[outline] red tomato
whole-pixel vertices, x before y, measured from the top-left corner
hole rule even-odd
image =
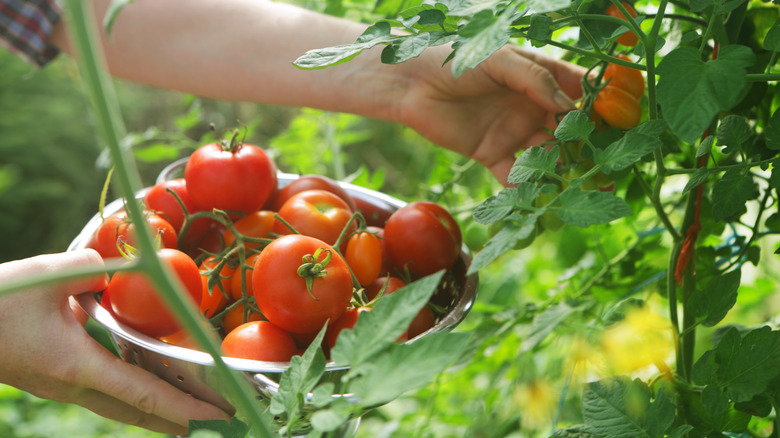
[[[196,211],[188,194],[185,180],[182,178],[159,182],[151,187],[144,197],[144,203],[147,209],[161,215],[169,221],[178,234],[185,219],[185,213],[175,196],[168,191],[169,190],[175,193],[182,202],[189,213],[192,213]]]
[[[88,246],[96,250],[104,259],[122,257],[119,247],[124,244],[137,248],[137,238],[134,224],[128,220],[126,212],[122,211],[105,218],[90,240]],[[165,248],[176,248],[178,239],[176,231],[170,223],[161,216],[150,212],[145,212],[144,217],[153,237],[159,236],[161,246]]]
[[[636,45],[638,41],[637,35],[630,31],[627,31],[618,37],[616,41],[620,44],[628,47],[632,47]],[[606,14],[615,17],[625,20],[627,19],[615,4],[610,4],[606,10]],[[625,2],[621,2],[624,7],[632,18],[636,17],[637,13],[631,5]]]
[[[380,291],[383,291],[383,296],[394,292],[406,286],[406,283],[398,277],[388,276],[384,276],[376,279],[367,286],[365,288],[365,293],[368,300],[371,301],[377,297]]]
[[[353,286],[352,278],[346,263],[338,253],[326,243],[316,238],[300,235],[287,235],[276,239],[261,252],[256,262],[252,276],[254,295],[259,309],[267,319],[282,328],[294,333],[311,333],[319,331],[328,320],[335,321],[349,305],[352,296]],[[311,287],[307,287],[307,279]]]
[[[371,307],[358,307],[356,308],[350,308],[344,311],[344,312],[339,318],[329,325],[326,331],[324,342],[325,345],[329,350],[333,348],[336,343],[337,338],[343,329],[353,329],[361,312],[371,311]]]
[[[599,91],[598,96],[594,104],[594,109],[609,125],[622,130],[627,130],[635,127],[641,122],[642,110],[640,104],[633,96],[626,91],[617,87],[608,85]]]
[[[194,259],[198,258],[204,254],[216,254],[220,252],[224,249],[224,241],[223,237],[226,227],[218,221],[210,218],[200,218],[193,222],[191,227],[187,231],[185,238],[179,248]]]
[[[247,215],[235,221],[233,224],[239,234],[246,237],[259,238],[270,238],[269,234],[273,229],[275,220],[273,211],[265,210],[258,210]],[[226,247],[230,245],[236,240],[233,232],[228,229],[224,234],[224,243]],[[246,248],[257,248],[261,244],[247,242],[245,245]]]
[[[412,339],[427,331],[435,326],[436,320],[433,310],[428,306],[423,306],[409,325],[408,332],[408,338]]]
[[[299,352],[296,345],[290,334],[271,323],[266,321],[253,321],[240,325],[228,333],[223,340],[221,346],[221,352],[223,356],[261,361],[282,362],[287,362]]]
[[[106,290],[109,294],[111,307],[118,320],[147,335],[158,338],[170,335],[180,330],[180,326],[172,313],[167,309],[156,288],[144,273],[133,271],[118,271],[113,276]],[[167,248],[159,249],[157,254],[163,263],[174,275],[178,277],[184,287],[185,294],[191,301],[193,305],[197,307],[200,301],[202,293],[201,275],[195,262],[188,256],[179,250]]]
[[[195,350],[202,351],[201,347],[195,341],[185,330],[181,330],[169,336],[159,337],[160,340],[169,344],[181,347]]]
[[[202,261],[199,269],[201,273],[202,281],[202,297],[200,303],[200,312],[208,318],[213,316],[224,308],[228,302],[228,297],[231,297],[231,279],[235,270],[227,262],[223,265],[219,273],[221,288],[218,283],[209,291],[208,284],[209,280],[208,271],[214,269],[218,264],[217,258],[209,257]]]
[[[210,211],[215,208],[230,212],[250,213],[260,209],[266,201],[277,189],[276,166],[263,150],[256,146],[234,142],[223,141],[222,143],[203,145],[192,153],[185,167],[185,179],[188,193],[194,204],[199,210]]]
[[[355,202],[352,197],[337,181],[325,176],[308,174],[310,175],[303,175],[298,178],[291,181],[279,190],[275,197],[270,203],[270,209],[277,212],[287,200],[294,195],[303,191],[317,189],[328,191],[336,195],[346,202],[352,211],[356,210]]]
[[[228,312],[227,312],[222,321],[222,325],[224,333],[229,333],[237,327],[247,322],[264,320],[263,319],[261,314],[250,310],[245,316],[245,308],[244,304],[238,304]]]
[[[252,274],[255,263],[260,253],[255,253],[246,258],[246,263],[249,267],[243,272],[243,276],[245,278],[243,287],[242,285],[242,271],[240,267],[235,269],[230,281],[230,288],[232,299],[236,301],[243,297],[243,292],[242,287],[246,288],[246,296],[253,296]]]
[[[365,200],[355,195],[354,200],[357,207],[357,210],[361,212],[368,226],[374,226],[380,228],[384,227],[392,212],[392,211],[377,205],[374,201]]]
[[[605,70],[604,75],[604,81],[609,80],[608,84],[625,90],[635,98],[639,100],[643,97],[645,89],[645,81],[643,75],[639,70],[616,64],[610,63]],[[631,61],[626,55],[618,55],[617,57],[626,61]]]
[[[462,243],[462,236],[458,224],[449,212],[438,204],[425,201],[419,201],[410,203],[395,211],[389,219],[385,227],[384,235],[387,252],[390,262],[398,269],[402,270],[407,268],[411,274],[417,277],[422,277],[444,269],[449,269],[459,257]]]
[[[327,191],[314,189],[301,192],[294,195],[288,199],[278,212],[279,216],[294,228],[298,233],[319,239],[330,245],[334,244],[354,213],[341,198]],[[273,232],[279,234],[291,234],[290,229],[280,221],[275,221]],[[357,228],[354,220],[350,227],[351,232]]]
[[[346,250],[344,254],[345,260],[355,276],[359,284],[364,286],[372,282],[379,274],[382,267],[382,248],[378,239],[374,234],[365,231],[354,234],[350,237],[347,242]]]

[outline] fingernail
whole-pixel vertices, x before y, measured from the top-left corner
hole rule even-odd
[[[562,109],[567,110],[572,110],[576,108],[574,102],[561,90],[559,90],[554,94],[553,99]]]

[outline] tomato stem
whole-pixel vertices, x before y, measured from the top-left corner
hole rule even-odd
[[[307,291],[314,300],[319,301],[319,299],[313,295],[312,288],[314,278],[320,278],[327,275],[327,271],[325,268],[332,259],[332,253],[330,249],[320,247],[312,254],[304,255],[302,259],[302,265],[298,268],[297,272],[300,277],[304,278],[307,287]],[[317,261],[320,257],[324,250],[326,253],[322,261]]]

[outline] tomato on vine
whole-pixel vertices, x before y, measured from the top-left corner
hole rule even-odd
[[[608,85],[599,91],[597,98],[593,105],[594,110],[610,125],[621,130],[627,130],[638,126],[641,120],[642,110],[638,100],[628,92],[615,86]]]
[[[212,317],[226,306],[231,295],[231,279],[234,273],[235,269],[227,263],[223,264],[218,273],[212,272],[219,265],[219,261],[216,257],[210,256],[202,261],[199,269],[201,273],[203,286],[200,307],[201,313],[208,318]],[[213,286],[209,289],[209,283]]]
[[[629,47],[635,46],[638,42],[638,36],[631,31],[627,31],[618,37],[616,41],[620,44]],[[620,9],[614,4],[610,4],[605,11],[607,15],[625,20],[627,19]],[[628,12],[632,19],[637,16],[637,12],[635,10],[629,3],[621,2],[621,4],[626,10]]]
[[[609,81],[608,85],[617,87],[626,91],[639,101],[644,96],[645,86],[645,78],[639,70],[613,63],[609,63],[606,68],[604,74],[604,80]],[[621,54],[616,56],[620,59],[627,61],[632,61],[626,56]]]
[[[275,220],[273,211],[267,210],[259,210],[248,214],[234,222],[233,225],[237,232],[246,237],[255,238],[271,238],[270,234],[273,229]],[[229,228],[224,232],[224,242],[225,246],[231,245],[237,238]],[[245,248],[257,248],[262,244],[253,242],[245,242]]]

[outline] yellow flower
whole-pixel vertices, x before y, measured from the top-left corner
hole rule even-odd
[[[566,365],[565,369],[570,373],[573,382],[580,382],[597,380],[606,375],[605,359],[602,351],[596,346],[583,337],[576,336],[567,347]]]
[[[608,364],[615,373],[622,374],[634,373],[655,365],[661,369],[667,369],[667,363],[673,358],[675,349],[675,338],[670,321],[644,307],[630,311],[624,320],[610,327],[602,334],[601,342]]]
[[[536,429],[549,426],[556,412],[558,403],[558,397],[552,385],[546,380],[539,379],[520,384],[514,391],[512,395],[513,400],[519,408],[521,417],[521,423],[524,429]]]

